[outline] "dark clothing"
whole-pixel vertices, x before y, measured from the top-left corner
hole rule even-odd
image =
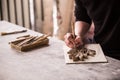
[[[75,11],[76,21],[84,21],[90,24],[91,24],[92,20],[94,22],[95,28],[95,35],[94,37],[96,42],[101,44],[102,47],[104,51],[110,55],[116,55],[120,57],[120,27],[119,29],[120,25],[120,0],[75,0],[76,5],[75,7]]]

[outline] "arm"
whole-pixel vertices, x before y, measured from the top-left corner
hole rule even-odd
[[[83,3],[80,0],[75,0],[75,3],[76,5],[75,5],[75,18],[76,18],[76,22],[75,22],[75,35],[78,36],[78,38],[80,38],[82,42],[84,39],[90,27],[91,24],[92,22],[89,16],[88,16],[87,9],[84,6]],[[77,42],[76,40],[75,42]],[[77,38],[77,37],[76,37]],[[79,39],[78,39],[79,40]]]
[[[87,23],[82,21],[76,21],[75,24],[75,35],[78,36],[83,39],[88,31],[90,27],[90,24]]]
[[[72,34],[71,33],[67,33],[64,38],[65,38],[65,42],[68,47],[73,48],[75,47],[73,46],[78,47],[84,44],[83,41],[84,38],[89,29],[91,24],[91,20],[88,15],[86,10],[80,0],[75,0],[76,5],[75,6],[75,15],[76,19],[75,26],[75,32],[76,38],[74,39]]]
[[[84,41],[86,34],[88,31],[90,27],[90,24],[87,23],[82,21],[79,21],[75,22],[75,33],[76,37],[75,40],[72,34],[73,33],[68,33],[64,36],[66,45],[71,48],[82,46],[84,44],[83,40]]]

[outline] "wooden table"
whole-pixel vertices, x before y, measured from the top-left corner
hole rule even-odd
[[[65,64],[64,56],[63,52],[63,48],[64,42],[60,40],[54,38],[50,38],[49,46],[41,48],[34,49],[30,51],[26,52],[19,52],[11,48],[8,42],[14,40],[16,37],[28,34],[40,35],[41,34],[36,32],[29,30],[25,33],[13,34],[12,35],[0,36],[0,80],[120,80],[120,61],[109,57],[107,57],[108,61],[108,63],[103,63],[85,64]],[[5,31],[13,30],[17,30],[24,29],[23,27],[9,23],[5,21],[1,21],[0,24],[0,32]]]

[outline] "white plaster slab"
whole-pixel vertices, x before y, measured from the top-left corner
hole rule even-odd
[[[67,52],[71,49],[65,45],[63,47],[64,51],[65,63],[98,63],[99,61],[99,63],[103,62],[107,62],[107,60],[104,54],[100,45],[98,44],[86,44],[85,47],[89,49],[95,50],[96,51],[96,55],[94,57],[90,56],[89,55],[88,59],[86,59],[83,61],[74,61],[71,59],[69,59],[69,54]]]

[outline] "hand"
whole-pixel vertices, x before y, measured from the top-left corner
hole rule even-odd
[[[74,39],[74,37],[71,33],[68,33],[64,36],[65,40],[64,40],[67,46],[71,48],[75,48],[76,46],[76,48],[83,45],[83,41],[81,37],[80,36],[76,36]]]

